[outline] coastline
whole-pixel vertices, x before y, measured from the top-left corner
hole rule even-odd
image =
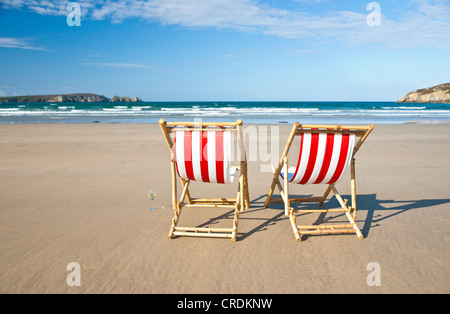
[[[448,187],[450,183],[450,170],[447,157],[450,153],[450,124],[377,125],[357,155],[358,225],[366,239],[360,240],[353,235],[311,236],[300,243],[296,242],[281,206],[275,204],[264,210],[263,204],[271,179],[271,174],[260,171],[261,160],[249,161],[249,184],[252,207],[240,217],[237,243],[222,239],[167,238],[172,216],[169,153],[158,125],[154,124],[24,124],[0,125],[0,171],[1,175],[0,218],[0,292],[5,293],[293,293],[449,293],[450,271],[449,235],[448,226],[450,221]],[[229,224],[228,212],[201,210],[189,212],[184,218],[195,225],[206,221]],[[81,265],[81,287],[70,287],[66,284],[67,264],[75,261]],[[372,287],[367,284],[367,265],[373,261],[381,266],[381,287]],[[279,150],[283,148],[291,125],[247,125],[251,129],[279,127]],[[222,192],[214,186],[192,184],[194,194]],[[322,193],[322,188],[299,186],[297,194],[308,195]],[[344,197],[349,195],[350,187],[344,180],[337,187]],[[297,219],[314,224],[319,217],[315,215],[304,215]],[[146,196],[152,187],[157,195],[153,205]],[[235,194],[234,186],[227,186],[221,196]],[[340,222],[340,215],[326,214],[330,222]],[[323,204],[332,209],[338,203],[334,199]],[[148,210],[155,205],[156,211]]]

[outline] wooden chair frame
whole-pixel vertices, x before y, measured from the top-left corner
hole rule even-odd
[[[228,123],[220,122],[216,123],[198,122],[167,122],[161,119],[159,123],[171,154],[172,199],[174,215],[168,238],[170,239],[176,236],[213,237],[222,238],[230,238],[233,242],[236,241],[239,213],[244,211],[250,207],[250,202],[248,189],[247,168],[247,162],[244,143],[242,127],[242,120],[238,120],[234,123]],[[180,130],[180,126],[190,131],[203,131],[232,132],[237,134],[240,152],[240,166],[234,166],[240,173],[239,178],[237,195],[235,199],[229,198],[192,198],[189,191],[190,181],[179,177],[182,185],[182,190],[180,199],[178,201],[177,186],[177,176],[175,160],[174,144],[170,136],[174,129]],[[207,228],[181,227],[177,226],[181,213],[183,207],[193,207],[234,208],[234,216],[232,228]],[[226,127],[228,128],[210,128],[215,126]]]
[[[270,203],[285,203],[285,213],[289,218],[296,240],[301,242],[301,235],[319,235],[324,234],[355,233],[361,239],[364,237],[356,224],[356,184],[355,155],[374,128],[374,125],[366,126],[315,125],[305,125],[295,122],[290,134],[283,153],[277,168],[272,167],[274,175],[273,179],[264,207],[267,208]],[[359,138],[354,147],[351,157],[351,206],[347,206],[348,200],[342,198],[336,189],[335,184],[329,184],[325,192],[322,196],[316,197],[289,198],[288,165],[288,154],[294,137],[303,133],[330,133],[353,134]],[[330,212],[343,212],[351,224],[303,225],[297,225],[294,213],[327,213]],[[321,207],[325,201],[332,191],[341,206],[341,209],[305,209],[297,210],[290,206],[293,203],[317,202]],[[281,198],[272,198],[276,184],[280,192]],[[284,169],[283,187],[280,182],[280,173]]]

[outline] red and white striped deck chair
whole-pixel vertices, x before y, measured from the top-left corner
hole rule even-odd
[[[300,125],[297,121],[293,127],[277,169],[273,167],[274,177],[265,204],[265,208],[271,203],[285,203],[285,214],[289,216],[296,240],[301,242],[301,235],[306,234],[312,235],[342,233],[356,233],[359,238],[364,238],[355,222],[356,216],[356,188],[355,165],[355,155],[374,127],[373,125],[366,126]],[[307,225],[297,225],[294,212],[307,213],[316,212],[344,212],[351,224]],[[302,185],[311,184],[324,184],[329,185],[322,197],[311,197],[289,198],[289,183]],[[290,206],[293,203],[318,202],[321,207],[331,191],[340,203],[341,209],[307,209],[297,210]],[[335,184],[341,180],[349,167],[351,171],[351,206],[347,206],[347,200],[343,200],[336,189]],[[295,152],[295,167],[289,167],[287,155],[295,139],[299,140],[299,151]],[[276,184],[280,190],[281,198],[271,198]],[[284,183],[283,187],[280,182],[281,178]]]
[[[230,238],[236,242],[239,213],[250,207],[247,176],[247,164],[243,139],[242,126],[242,121],[238,120],[234,123],[207,123],[185,122],[167,122],[160,120],[159,122],[171,153],[172,185],[172,196],[173,208],[175,213],[170,231],[169,238],[176,236],[217,237]],[[234,209],[234,218],[232,228],[214,228],[180,227],[177,224],[183,207],[221,207]],[[231,184],[238,180],[238,191],[235,199],[227,198],[192,198],[189,191],[191,181],[203,182],[213,184]],[[239,166],[232,166],[233,136],[238,138]],[[177,176],[179,177],[183,188],[180,199],[178,201],[177,188]],[[239,179],[235,180],[237,170],[240,172]]]

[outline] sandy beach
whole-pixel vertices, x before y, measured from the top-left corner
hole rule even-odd
[[[240,216],[237,242],[221,239],[179,237],[171,240],[167,238],[173,214],[171,206],[171,182],[168,149],[158,124],[2,124],[0,132],[0,293],[251,293],[450,293],[450,124],[378,125],[357,154],[358,224],[365,238],[361,241],[354,235],[309,236],[297,243],[281,204],[262,207],[272,179],[271,173],[260,171],[260,161],[249,162],[249,180],[251,208]],[[232,210],[186,209],[182,216],[187,224],[231,225]],[[193,185],[192,192],[196,196],[235,196],[236,185],[217,189],[217,185]],[[69,272],[67,264],[77,262],[81,268],[81,286],[69,286],[66,281]],[[367,279],[371,272],[366,267],[371,263],[379,263],[381,279],[380,286],[368,286]],[[299,186],[291,189],[291,193],[302,195],[322,194],[325,186]],[[336,186],[344,197],[349,198],[350,183],[345,179]],[[284,145],[291,125],[281,125],[279,131],[280,147]],[[314,223],[324,217],[309,214],[298,217],[303,223]],[[343,217],[338,214],[327,214],[326,222],[341,222]],[[152,205],[147,196],[150,188],[158,195]],[[324,204],[325,208],[338,207],[337,201],[333,199]]]

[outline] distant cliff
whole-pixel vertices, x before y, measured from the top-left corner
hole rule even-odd
[[[4,97],[0,97],[0,103],[39,103],[52,102],[56,103],[65,102],[110,102],[109,98],[102,95],[93,94],[87,93],[77,93],[75,94],[69,94],[47,95],[38,95],[26,96]]]
[[[450,103],[450,83],[447,83],[424,89],[420,89],[409,93],[396,102],[399,103]]]
[[[142,100],[138,97],[131,98],[127,96],[123,97],[115,96],[111,99],[111,102],[141,102]]]
[[[127,96],[123,97],[115,96],[112,100],[104,96],[90,93],[77,93],[73,94],[68,94],[46,95],[19,96],[9,97],[0,97],[0,103],[52,103],[75,102],[111,102],[109,101],[118,102],[141,102],[142,100],[138,97],[131,98]]]

